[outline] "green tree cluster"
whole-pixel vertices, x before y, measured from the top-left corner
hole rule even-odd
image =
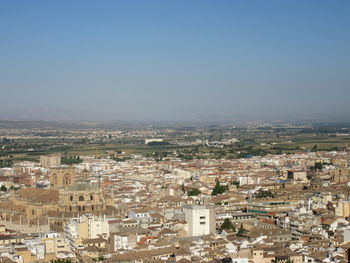
[[[255,198],[265,198],[272,197],[272,198],[276,195],[269,190],[265,190],[259,189],[260,190],[256,193],[254,195]]]
[[[186,161],[190,160],[193,160],[194,159],[193,155],[186,155],[181,153],[177,155],[177,157],[183,160],[188,160]]]
[[[237,232],[237,236],[241,237],[242,236],[243,236],[246,231],[243,227],[243,224],[241,224],[241,225]]]
[[[231,183],[232,185],[236,185],[237,187],[237,189],[240,185],[239,181],[232,181]]]
[[[59,259],[55,260],[51,260],[50,263],[70,263],[73,261],[66,259]]]
[[[150,142],[146,145],[151,146],[157,146],[170,145],[170,142],[163,141],[161,142],[153,141],[155,142]]]
[[[94,262],[98,262],[102,261],[106,259],[107,258],[103,256],[99,256],[98,258],[93,259]]]
[[[313,170],[318,171],[316,170],[321,171],[323,168],[323,164],[320,162],[315,162],[314,166],[311,166],[310,169]]]
[[[5,160],[0,160],[0,168],[11,167],[12,167],[13,162],[11,161],[13,160],[7,159]]]
[[[62,164],[66,164],[70,165],[71,164],[76,164],[81,163],[84,161],[82,160],[81,160],[79,156],[68,156],[70,157],[65,156],[61,158],[61,162]]]
[[[195,188],[194,188],[189,191],[187,191],[187,195],[190,196],[197,196],[202,193],[201,192],[199,189]]]
[[[110,155],[110,159],[111,159],[118,162],[123,162],[130,159],[132,158],[129,156],[120,157],[116,156],[113,154]]]
[[[212,191],[212,196],[219,195],[217,194],[222,194],[227,191],[229,190],[229,189],[228,185],[221,185],[219,181],[217,181],[215,186]]]
[[[229,230],[236,231],[236,230],[233,224],[229,218],[226,218],[222,224],[221,226],[221,230],[225,229]]]

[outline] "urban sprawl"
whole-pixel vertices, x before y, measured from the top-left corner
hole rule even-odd
[[[223,130],[212,128],[155,129],[101,130],[88,130],[2,129],[0,135],[1,158],[0,163],[0,262],[111,262],[149,263],[222,262],[243,263],[292,262],[296,263],[311,262],[349,262],[350,248],[350,149],[346,144],[350,138],[347,129],[321,132],[308,126],[289,127],[251,127],[243,129],[232,127]],[[306,145],[292,144],[301,140],[300,130],[307,131],[309,135]],[[332,143],[339,138],[346,143]]]

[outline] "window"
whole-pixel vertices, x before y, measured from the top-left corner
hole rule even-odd
[[[84,196],[79,196],[79,201],[84,201]]]
[[[90,195],[90,200],[93,200],[93,195]]]
[[[200,219],[205,219],[207,217],[203,216],[200,216]]]
[[[73,196],[71,194],[70,199],[70,201],[73,201]]]
[[[205,225],[207,223],[203,222],[200,222],[201,225]]]

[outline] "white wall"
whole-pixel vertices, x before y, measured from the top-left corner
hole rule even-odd
[[[185,219],[188,224],[188,235],[191,236],[196,236],[207,235],[211,233],[213,229],[211,225],[214,224],[212,215],[211,210],[203,206],[192,206],[192,208],[190,207],[184,207],[185,217]]]

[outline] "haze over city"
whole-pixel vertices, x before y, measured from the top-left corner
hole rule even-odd
[[[0,88],[1,92],[0,119],[55,120],[160,120],[181,121],[227,119],[259,119],[336,118],[347,119],[350,112],[349,102],[350,92],[350,28],[350,1],[102,1],[1,1],[0,6]]]

